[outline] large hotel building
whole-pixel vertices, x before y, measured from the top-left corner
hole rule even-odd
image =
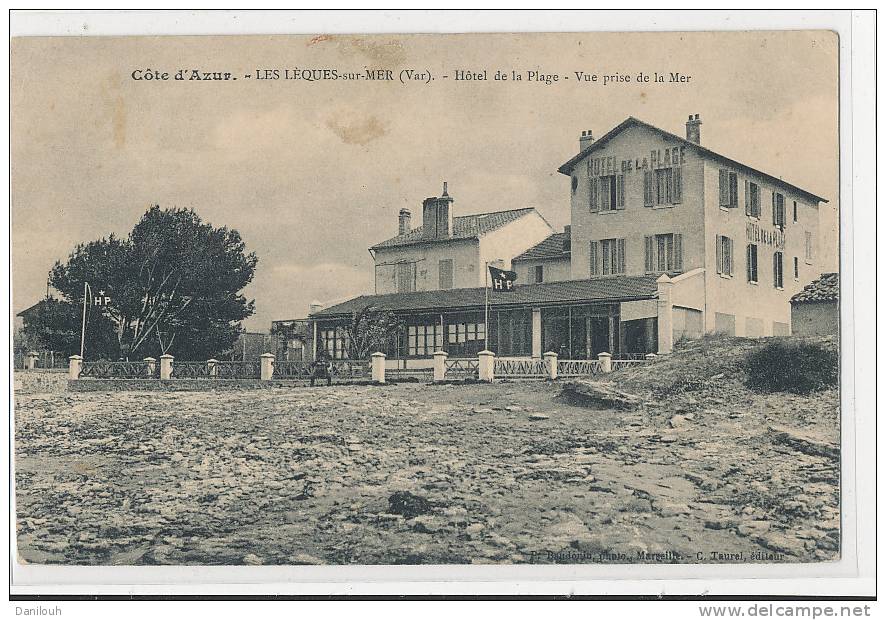
[[[346,325],[354,312],[366,306],[393,311],[403,319],[404,331],[387,353],[389,359],[412,360],[418,366],[428,363],[434,350],[446,350],[452,357],[473,356],[485,347],[504,357],[537,357],[550,350],[564,358],[587,359],[605,350],[618,357],[670,352],[675,341],[714,332],[751,337],[786,335],[791,331],[791,297],[821,274],[817,261],[820,197],[780,179],[703,147],[701,143],[701,120],[697,114],[687,120],[685,138],[630,117],[595,141],[591,131],[581,132],[578,154],[557,169],[570,179],[571,225],[556,233],[534,207],[457,216],[445,183],[442,196],[423,200],[420,226],[413,227],[409,210],[400,211],[397,235],[370,248],[375,260],[375,292],[312,313],[313,348],[324,347],[336,359],[347,356]],[[485,319],[485,265],[492,262],[519,273],[515,292],[490,292],[488,326]]]

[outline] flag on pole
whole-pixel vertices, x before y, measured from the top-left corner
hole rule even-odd
[[[516,272],[499,269],[490,265],[488,268],[490,274],[492,285],[492,290],[500,292],[510,292],[514,291],[514,284],[517,278]]]
[[[98,291],[98,294],[91,294],[91,301],[92,301],[91,305],[96,306],[107,306],[111,303],[111,298],[104,289]],[[89,287],[91,293],[92,293],[91,287]]]

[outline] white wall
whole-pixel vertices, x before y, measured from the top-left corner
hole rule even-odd
[[[376,274],[376,294],[397,293],[397,265],[385,265],[403,260],[416,262],[416,291],[439,290],[439,260],[446,259],[453,259],[453,288],[465,288],[481,286],[482,282],[477,284],[478,278],[482,278],[482,268],[478,267],[479,261],[479,244],[475,239],[436,242],[396,248],[378,249],[375,254]]]
[[[500,258],[504,260],[504,269],[510,269],[513,258],[538,244],[553,234],[553,230],[547,222],[536,212],[532,212],[485,235],[480,238],[480,271],[476,286],[485,286],[484,264]]]
[[[777,328],[774,323],[791,324],[790,298],[820,275],[818,208],[800,195],[757,174],[744,172],[709,160],[705,165],[705,250],[707,259],[706,280],[706,331],[716,330],[715,313],[735,315],[735,336],[772,336]],[[768,231],[778,230],[772,225],[772,190],[785,195],[784,265],[783,290],[775,289],[773,282],[772,260],[777,247],[758,241],[758,281],[755,285],[748,282],[746,249],[748,242],[747,224],[751,222]],[[738,207],[727,209],[719,207],[719,171],[722,167],[738,174]],[[732,239],[734,253],[732,278],[717,274],[716,265],[716,235],[725,235]],[[760,189],[760,220],[746,216],[744,179],[757,183]],[[811,232],[813,241],[813,259],[810,264],[805,261],[805,231]],[[799,279],[793,277],[793,259],[796,255],[799,260]],[[798,202],[798,222],[793,222],[793,200]]]
[[[517,284],[528,284],[535,283],[534,274],[535,267],[539,265],[543,265],[543,274],[544,282],[562,281],[571,279],[571,260],[567,257],[562,257],[558,258],[554,258],[512,261],[512,268],[517,274]]]

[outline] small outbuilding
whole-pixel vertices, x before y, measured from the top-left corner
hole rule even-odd
[[[838,335],[840,327],[839,312],[839,278],[838,273],[824,273],[817,279],[803,288],[803,290],[791,298],[791,315],[792,333],[800,336]]]

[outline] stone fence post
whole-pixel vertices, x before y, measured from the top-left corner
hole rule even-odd
[[[612,370],[611,354],[607,352],[601,352],[598,356],[600,362],[602,373],[610,373]]]
[[[37,361],[39,358],[39,353],[35,351],[31,351],[26,354],[25,359],[25,369],[30,370],[37,368]]]
[[[261,364],[260,377],[262,381],[267,381],[271,380],[273,376],[275,356],[271,353],[265,353],[260,356]]]
[[[209,376],[213,378],[217,377],[218,371],[217,366],[218,360],[212,358],[207,361],[207,372]]]
[[[373,382],[383,384],[385,383],[385,367],[386,355],[381,352],[376,352],[371,354],[371,378]]]
[[[156,359],[152,357],[147,357],[143,360],[146,364],[146,370],[148,378],[153,378],[156,368]]]
[[[172,376],[173,364],[174,356],[168,354],[160,355],[160,380],[165,381],[171,380]]]
[[[558,353],[550,351],[543,354],[543,356],[546,367],[548,378],[551,380],[557,380],[557,371]]]
[[[68,380],[78,380],[81,372],[82,366],[82,362],[83,358],[78,355],[71,355],[69,359]]]
[[[492,382],[494,379],[495,357],[495,353],[488,350],[483,350],[478,353],[478,377],[480,381]]]
[[[447,352],[441,350],[433,352],[433,382],[441,382],[445,380],[446,368],[446,361],[448,356]]]
[[[673,293],[674,283],[665,273],[656,280],[658,293],[657,310],[658,354],[668,354],[672,352],[673,346]]]

